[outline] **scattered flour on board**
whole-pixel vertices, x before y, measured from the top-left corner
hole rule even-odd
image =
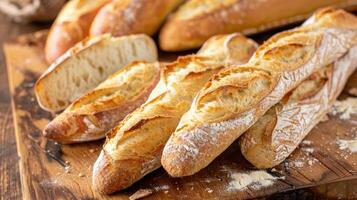
[[[342,101],[336,101],[332,108],[331,114],[334,115],[339,115],[339,118],[343,120],[347,120],[351,119],[351,115],[357,115],[357,98],[350,97]],[[349,153],[341,154],[346,160],[348,158],[349,154],[356,153],[357,151],[357,138],[355,134],[354,139],[337,139],[336,143],[341,151],[342,150]],[[356,132],[354,128],[350,131],[355,132]]]
[[[337,144],[338,144],[340,150],[348,150],[352,153],[353,153],[357,152],[357,137],[356,139],[348,140],[343,140],[341,139],[337,140]]]
[[[315,163],[320,162],[312,155],[315,151],[315,149],[309,145],[313,144],[311,143],[313,142],[309,140],[305,140],[301,142],[299,149],[300,149],[300,153],[299,156],[291,160],[286,160],[288,167],[299,168],[301,168],[305,166],[311,168]]]
[[[302,151],[306,153],[310,153],[310,154],[314,152],[314,148],[302,148]]]
[[[255,189],[260,189],[260,188],[269,186],[274,184],[274,181],[278,178],[271,175],[265,171],[263,170],[259,170],[257,171],[252,171],[249,173],[233,173],[229,176],[231,176],[231,180],[229,184],[229,188],[227,189],[234,190],[243,190],[247,188],[247,186],[250,186]]]
[[[354,98],[350,97],[342,101],[337,101],[333,104],[331,114],[335,116],[339,114],[339,118],[343,120],[347,120],[351,119],[351,116],[352,114],[357,115],[357,98]]]
[[[309,156],[305,156],[305,155],[301,157],[300,157],[295,160],[288,162],[288,166],[290,167],[297,168],[301,168],[305,166],[310,168],[311,170],[311,168],[314,164],[319,162],[316,158]]]
[[[207,193],[212,193],[214,191],[210,188],[206,188],[205,191],[209,192]]]
[[[170,186],[168,185],[157,185],[159,186],[155,186],[154,189],[156,191],[169,190],[170,188]]]
[[[311,145],[312,143],[312,141],[308,140],[303,140],[301,143],[301,144],[306,145]]]

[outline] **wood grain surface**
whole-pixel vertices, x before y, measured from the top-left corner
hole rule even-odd
[[[18,163],[19,159],[16,148],[16,144],[11,107],[11,99],[9,89],[5,62],[5,58],[3,52],[2,44],[10,38],[16,37],[21,34],[27,33],[46,28],[49,26],[45,24],[21,24],[19,25],[8,20],[5,16],[0,13],[0,84],[0,195],[1,193],[0,199],[21,199],[22,197]]]
[[[342,180],[357,178],[357,155],[339,150],[336,142],[337,138],[351,139],[356,137],[357,122],[357,115],[347,121],[330,116],[329,120],[320,123],[309,135],[306,139],[312,143],[300,146],[285,162],[272,170],[267,170],[271,175],[276,176],[276,180],[273,185],[261,188],[252,186],[242,190],[232,187],[232,178],[234,174],[255,171],[254,167],[244,160],[240,153],[237,143],[232,144],[230,148],[214,161],[211,165],[194,176],[175,179],[171,178],[161,169],[151,173],[128,189],[110,196],[103,196],[91,190],[91,172],[93,163],[97,157],[103,141],[72,145],[60,145],[55,142],[47,140],[41,136],[41,131],[45,125],[54,115],[40,109],[35,99],[32,87],[38,76],[48,67],[44,60],[43,49],[46,32],[36,32],[38,33],[20,37],[6,44],[5,49],[11,92],[13,100],[14,118],[18,153],[20,157],[20,171],[23,189],[23,198],[28,199],[125,199],[140,189],[149,189],[152,193],[147,199],[239,199],[260,197],[280,192]],[[165,58],[172,59],[176,56],[165,55]],[[309,148],[313,148],[314,152],[305,152]],[[356,72],[353,77],[357,77]],[[320,189],[323,194],[323,188]]]

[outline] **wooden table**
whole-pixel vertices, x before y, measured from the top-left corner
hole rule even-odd
[[[8,88],[8,82],[6,69],[2,46],[3,42],[18,35],[50,27],[48,24],[32,24],[28,25],[22,24],[16,24],[10,21],[0,14],[0,43],[1,47],[0,52],[0,195],[1,193],[0,199],[21,199],[22,197],[18,163],[19,158],[17,152],[13,124],[10,94]],[[357,193],[353,192],[357,190],[357,180],[350,181],[330,184],[318,187],[273,195],[267,199],[325,199],[328,197],[340,197],[357,198]]]
[[[49,25],[43,24],[30,25],[20,24],[16,24],[10,21],[1,14],[0,15],[0,89],[0,195],[1,193],[0,199],[22,199],[21,188],[21,183],[19,173],[18,160],[18,156],[16,148],[15,136],[14,132],[11,105],[11,100],[8,85],[7,73],[6,68],[2,45],[8,39],[16,36],[22,34],[31,32],[49,27]]]

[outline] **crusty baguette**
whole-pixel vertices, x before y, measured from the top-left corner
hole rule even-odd
[[[74,100],[95,87],[104,80],[111,74],[125,66],[136,60],[149,61],[157,61],[157,50],[154,41],[148,36],[140,34],[115,38],[108,35],[104,35],[84,40],[73,47],[52,64],[46,72],[36,81],[35,90],[37,99],[41,107],[46,110],[55,112],[62,110],[68,106]]]
[[[342,10],[323,9],[317,12],[304,26],[277,34],[270,39],[258,49],[247,64],[239,66],[234,66],[221,72],[213,77],[198,94],[192,104],[190,110],[183,115],[177,128],[170,138],[165,146],[162,157],[162,165],[170,175],[177,177],[192,175],[208,165],[234,141],[251,126],[271,107],[277,103],[291,90],[316,71],[338,59],[357,43],[357,17]]]
[[[45,51],[46,58],[49,63],[51,63],[57,58],[67,51],[71,47],[85,38],[89,35],[89,31],[90,25],[98,11],[102,7],[112,0],[71,0],[63,7],[60,13],[51,28],[46,42]]]
[[[353,46],[347,54],[333,64],[320,70],[303,82],[279,103],[268,110],[266,114],[261,118],[246,132],[240,137],[240,146],[242,153],[246,159],[258,168],[270,168],[276,166],[287,158],[297,147],[302,140],[317,123],[325,116],[329,109],[343,89],[349,77],[357,67],[357,46]]]
[[[347,7],[355,9],[357,6],[357,0],[292,0],[226,0],[190,0],[180,7],[177,12],[172,15],[163,26],[160,32],[160,48],[167,51],[174,51],[185,50],[199,47],[205,41],[211,36],[224,33],[239,32],[246,34],[252,34],[276,27],[295,22],[300,21],[306,18],[314,11],[318,8],[330,5],[345,8]]]
[[[134,62],[115,73],[94,89],[86,94],[75,100],[67,109],[48,124],[44,130],[44,135],[48,138],[55,140],[61,143],[69,143],[82,142],[100,139],[106,136],[104,134],[112,128],[126,116],[146,101],[152,90],[156,85],[160,78],[161,67],[159,63]]]
[[[184,1],[182,0],[114,0],[102,8],[98,13],[93,22],[91,26],[90,33],[93,37],[105,33],[110,33],[115,36],[118,36],[132,34],[145,33],[143,34],[153,35],[157,30],[168,14],[180,4]]]
[[[210,39],[199,54],[179,58],[176,62],[169,64],[162,74],[161,79],[146,103],[129,115],[116,127],[108,134],[107,140],[99,157],[93,167],[93,184],[95,189],[103,193],[111,193],[128,187],[148,173],[160,167],[160,158],[163,147],[170,135],[175,129],[182,114],[188,109],[195,94],[208,80],[212,75],[216,73],[225,66],[224,63],[228,63],[224,56],[215,57],[206,55],[211,55],[212,50],[216,49],[217,55],[222,55],[225,51],[229,55],[238,55],[236,59],[230,56],[228,60],[238,63],[246,62],[256,47],[256,43],[238,34],[219,36]],[[234,51],[240,51],[232,54],[227,49]],[[233,48],[241,45],[246,48]],[[245,55],[239,55],[239,52]]]

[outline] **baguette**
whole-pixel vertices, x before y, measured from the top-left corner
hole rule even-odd
[[[149,35],[153,35],[157,30],[168,14],[180,4],[184,1],[182,0],[115,0],[108,4],[100,10],[98,14],[95,18],[91,26],[90,33],[93,37],[105,33],[110,33],[115,36],[120,36],[124,35],[133,34],[144,33]]]
[[[59,115],[47,125],[43,132],[46,137],[57,141],[61,143],[69,143],[82,142],[100,139],[104,137],[106,132],[112,128],[126,116],[146,101],[149,95],[159,80],[161,68],[159,63],[134,62],[115,73],[93,90],[74,101],[64,112]]]
[[[48,36],[46,42],[45,51],[46,59],[50,64],[57,58],[67,51],[71,47],[85,38],[89,35],[89,31],[90,25],[95,16],[99,10],[103,6],[111,0],[71,0],[63,7],[54,23],[51,28]]]
[[[279,164],[283,161],[296,149],[299,144],[314,126],[325,116],[336,99],[343,89],[349,77],[357,67],[357,46],[353,46],[347,54],[333,64],[327,67],[322,69],[303,82],[279,103],[268,110],[266,114],[246,132],[240,137],[240,146],[242,153],[246,159],[258,168],[270,168]]]
[[[202,51],[197,55],[193,55],[179,58],[176,62],[169,64],[162,74],[161,79],[146,103],[129,115],[116,127],[108,134],[107,140],[99,157],[95,163],[93,169],[93,184],[95,189],[102,193],[111,193],[128,187],[148,173],[160,167],[160,158],[163,147],[170,135],[175,129],[182,114],[188,109],[195,94],[213,74],[217,73],[227,62],[223,56],[221,60],[216,57],[209,57],[204,54],[211,55],[212,50],[227,52],[226,48],[236,51],[240,51],[242,55],[237,56],[237,60],[232,57],[229,59],[235,63],[241,63],[247,61],[249,57],[254,51],[256,47],[255,42],[246,38],[238,34],[223,36],[218,36],[209,40]],[[233,48],[242,45],[247,48]],[[238,60],[242,58],[246,60]]]
[[[190,49],[198,47],[211,36],[219,34],[235,32],[240,32],[244,34],[252,34],[302,20],[308,17],[312,12],[318,8],[331,5],[338,7],[356,9],[357,7],[357,0],[297,0],[293,1],[281,0],[190,0],[179,8],[166,22],[160,32],[159,40],[161,49],[168,51],[177,51]]]
[[[285,95],[313,73],[338,59],[357,43],[357,17],[342,10],[324,9],[317,12],[306,24],[301,27],[275,35],[262,45],[255,53],[246,65],[234,66],[221,72],[213,77],[198,94],[193,102],[189,111],[184,114],[176,130],[172,135],[165,146],[162,157],[162,165],[171,176],[178,177],[192,175],[208,165],[234,141],[251,126],[271,107],[279,102]]]
[[[42,108],[49,111],[56,112],[64,109],[74,100],[95,87],[104,80],[111,74],[125,66],[136,60],[149,61],[157,61],[157,50],[154,41],[149,37],[145,35],[136,35],[114,38],[108,35],[103,35],[89,39],[84,40],[76,45],[68,51],[55,62],[49,68],[38,80],[35,85],[35,91],[38,102]]]

